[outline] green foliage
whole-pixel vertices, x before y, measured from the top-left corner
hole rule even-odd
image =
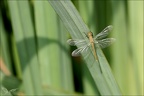
[[[3,83],[2,85],[6,89],[8,94],[11,89],[19,89],[17,94],[32,95],[93,95],[139,95],[143,95],[143,16],[143,1],[135,1],[121,0],[117,1],[113,0],[90,0],[86,1],[86,0],[73,1],[73,3],[68,0],[50,0],[46,1],[40,0],[31,0],[33,1],[25,0],[13,0],[15,1],[7,0],[2,0],[0,8],[0,57],[0,65],[5,65],[0,67],[1,73],[0,84]],[[91,48],[87,51],[91,53],[87,56],[83,53],[81,57],[72,58],[70,48],[74,48],[69,46],[66,42],[69,37],[68,31],[72,39],[84,39],[89,42],[87,38],[84,33],[92,31],[95,35],[109,25],[113,25],[114,29],[110,34],[110,37],[116,38],[116,42],[111,46],[103,50],[104,54],[98,45],[96,49],[99,58],[99,62],[95,61]],[[100,65],[102,69],[102,73],[100,70]],[[120,91],[121,88],[122,94]]]

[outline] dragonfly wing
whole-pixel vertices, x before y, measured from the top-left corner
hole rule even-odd
[[[110,25],[108,26],[97,35],[93,38],[97,40],[102,39],[107,36],[112,29],[113,28],[112,25]]]
[[[97,41],[99,45],[101,48],[105,48],[112,44],[116,39],[114,38],[107,38],[105,39],[99,40]]]
[[[90,44],[88,45],[86,45],[82,47],[80,47],[72,52],[72,56],[80,56],[81,53],[87,52],[88,49]]]
[[[80,46],[84,46],[87,45],[87,44],[85,40],[77,39],[69,39],[68,38],[67,43],[72,46],[78,46],[76,45]]]

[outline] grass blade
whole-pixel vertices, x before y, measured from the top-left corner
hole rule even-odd
[[[25,90],[27,95],[40,94],[38,95],[42,94],[40,82],[40,75],[38,63],[36,53],[36,48],[34,34],[34,30],[31,16],[30,12],[30,8],[27,0],[23,1],[10,1],[8,0],[8,3],[10,11],[12,23],[13,28],[17,46],[20,59],[21,66],[22,70],[23,79]],[[32,46],[34,47],[31,47]]]
[[[73,86],[72,71],[71,65],[70,62],[70,57],[67,56],[68,46],[68,44],[65,48],[65,42],[67,37],[65,36],[68,34],[62,34],[62,32],[66,32],[65,31],[61,23],[57,18],[57,15],[52,8],[50,4],[46,1],[34,1],[35,16],[36,26],[36,35],[38,43],[38,56],[40,64],[41,71],[42,85],[42,86],[46,87],[44,89],[51,87],[60,88],[64,90],[64,89],[71,92],[72,91],[74,90]],[[55,94],[57,93],[52,93]],[[49,91],[48,89],[47,91]]]
[[[100,48],[98,48],[97,51],[99,58],[100,64],[101,62],[102,71],[103,73],[100,72],[99,64],[96,62],[95,61],[92,52],[88,58],[85,58],[85,60],[87,64],[87,66],[98,88],[101,95],[121,95],[121,93],[117,84],[112,74],[109,66],[107,61]],[[85,34],[82,32],[88,32],[90,31],[88,27],[86,26],[76,9],[71,2],[72,1],[66,0],[68,1],[49,1],[49,2],[52,6],[58,15],[59,15],[68,31],[69,31],[73,39],[79,38],[77,39],[81,39],[80,38],[86,39]],[[91,51],[90,49],[89,51]]]
[[[144,72],[144,67],[142,67],[143,65],[143,43],[144,22],[143,23],[144,19],[144,10],[143,12],[144,5],[144,1],[132,1],[127,3],[129,3],[129,10],[130,8],[129,12],[130,20],[129,18],[130,22],[130,33],[131,31],[130,40],[132,53],[132,57],[131,59],[133,63],[132,65],[134,74],[133,80],[134,81],[129,83],[136,84],[134,85],[132,90],[136,91],[135,94],[138,95],[144,95],[144,90],[143,92],[144,84],[143,86],[144,81],[143,74],[144,76],[143,70]]]

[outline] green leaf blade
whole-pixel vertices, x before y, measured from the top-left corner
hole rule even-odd
[[[87,50],[91,52],[91,54],[86,58],[83,59],[87,62],[87,66],[99,90],[101,95],[121,95],[121,93],[119,89],[118,85],[117,85],[108,65],[108,63],[100,48],[97,48],[97,52],[99,59],[100,62],[102,67],[102,72],[101,74],[100,68],[98,63],[94,58],[93,54],[91,50]],[[78,38],[78,39],[82,39],[82,38],[87,40],[88,43],[88,40],[83,32],[87,32],[86,33],[90,31],[88,27],[85,24],[82,19],[79,15],[76,9],[70,1],[49,1],[49,2],[52,6],[58,15],[59,15],[68,31],[69,31],[73,39]],[[83,57],[85,57],[84,55]]]

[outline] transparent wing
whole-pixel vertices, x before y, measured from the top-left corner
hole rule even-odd
[[[75,39],[69,39],[68,38],[67,43],[72,46],[78,46],[76,45],[80,46],[84,46],[87,45],[87,44],[85,40],[77,39],[73,40]]]
[[[87,52],[88,49],[90,44],[89,44],[87,45],[86,45],[82,47],[80,47],[72,52],[72,56],[80,56],[81,53]]]
[[[112,29],[113,28],[112,25],[110,25],[108,26],[98,34],[94,37],[94,39],[98,40],[102,39],[107,36]]]
[[[105,38],[107,39],[98,40],[97,42],[101,48],[105,48],[112,44],[116,39],[114,38]]]

